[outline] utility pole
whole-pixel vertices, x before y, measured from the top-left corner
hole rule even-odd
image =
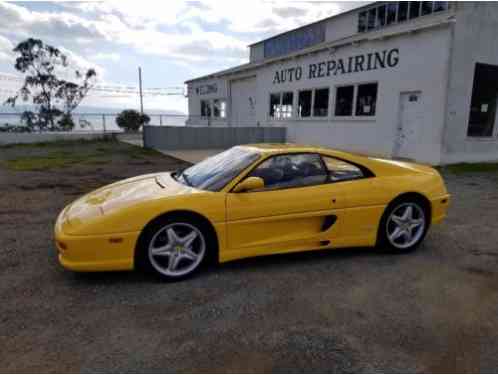
[[[142,74],[141,67],[138,67],[139,81],[139,86],[140,104],[140,112],[143,116],[143,102],[142,85]]]

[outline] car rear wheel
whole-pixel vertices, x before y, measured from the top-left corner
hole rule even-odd
[[[395,201],[389,206],[383,216],[379,230],[380,244],[392,250],[405,252],[413,250],[421,243],[425,236],[427,231],[429,222],[428,218],[428,214],[423,204],[416,200]]]
[[[195,223],[186,221],[165,220],[149,228],[147,232],[142,250],[142,262],[146,269],[151,271],[161,278],[171,281],[183,279],[191,276],[198,271],[206,258],[207,246],[206,241],[206,237],[201,226]]]

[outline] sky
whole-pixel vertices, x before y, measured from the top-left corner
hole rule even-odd
[[[98,74],[98,87],[106,86],[108,90],[92,91],[82,104],[86,106],[121,108],[139,108],[139,101],[135,91],[138,84],[138,65],[143,69],[144,108],[187,112],[187,99],[182,95],[157,95],[157,93],[182,93],[185,80],[248,62],[249,50],[247,45],[281,32],[363,5],[359,2],[315,1],[304,2],[253,0],[213,0],[191,1],[169,0],[110,0],[95,2],[0,2],[0,101],[4,101],[21,83],[14,78],[23,77],[13,68],[16,55],[11,51],[19,42],[29,37],[40,38],[45,42],[61,49],[68,57],[72,65],[79,69],[95,68]],[[127,92],[121,92],[123,87],[128,87]]]

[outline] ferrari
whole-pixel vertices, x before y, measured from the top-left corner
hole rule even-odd
[[[76,271],[101,271],[143,269],[167,280],[176,280],[188,277],[199,271],[209,260],[220,262],[255,256],[311,250],[330,250],[348,247],[368,247],[406,253],[420,245],[431,225],[441,222],[446,216],[450,198],[441,175],[430,166],[355,154],[319,147],[284,144],[253,144],[233,147],[183,170],[143,175],[110,184],[81,197],[63,209],[55,223],[55,239],[59,261],[65,268]]]

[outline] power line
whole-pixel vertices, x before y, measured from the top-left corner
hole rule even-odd
[[[122,92],[128,92],[138,94],[140,89],[139,87],[133,86],[124,85],[116,84],[110,85],[95,85],[89,90],[93,91]],[[184,90],[184,86],[168,86],[164,87],[143,88],[143,92],[150,91],[156,91],[179,90]],[[23,82],[24,78],[7,75],[0,73],[0,80],[6,81],[19,82]]]

